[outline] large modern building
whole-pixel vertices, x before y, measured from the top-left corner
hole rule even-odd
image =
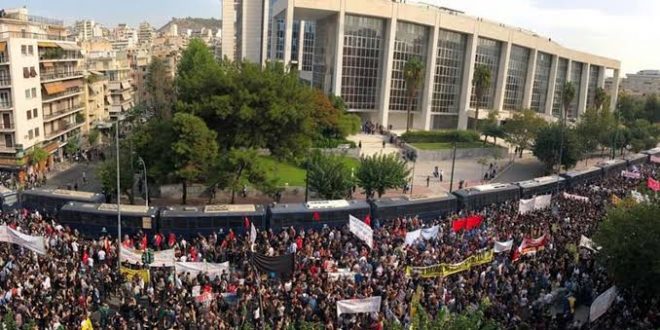
[[[639,96],[656,95],[660,95],[660,70],[643,70],[633,74],[626,74],[626,78],[621,81],[620,91],[624,92],[628,95]]]
[[[27,8],[4,10],[4,16],[0,17],[0,168],[4,169],[25,170],[25,158],[30,149],[39,146],[53,155],[49,162],[62,157],[63,148],[71,138],[79,136],[85,119],[84,115],[82,58],[81,51],[74,41],[67,36],[65,27],[62,21],[28,15]]]
[[[515,112],[529,107],[551,121],[561,114],[561,88],[568,80],[576,86],[576,97],[567,114],[568,118],[576,118],[593,104],[596,87],[603,87],[606,76],[612,76],[618,81],[620,61],[566,48],[551,39],[526,30],[466,15],[462,12],[430,5],[408,4],[390,0],[223,0],[224,7],[234,10],[223,10],[223,53],[231,58],[257,59],[257,50],[248,50],[261,44],[261,62],[265,58],[281,60],[288,64],[298,66],[302,78],[328,93],[341,95],[351,111],[360,114],[362,118],[395,129],[406,128],[406,114],[409,104],[403,70],[406,62],[415,56],[424,63],[425,73],[416,99],[412,101],[413,129],[467,128],[469,120],[474,120],[476,105],[485,110],[498,110],[503,121]],[[476,100],[472,80],[477,65],[484,65],[491,70],[492,83],[483,100]],[[264,13],[270,13],[269,28],[260,26]],[[247,25],[248,13],[258,16]],[[488,116],[488,111],[480,111],[480,120]],[[262,37],[267,29],[269,38]],[[616,105],[616,95],[610,99]],[[263,56],[264,44],[268,55]]]

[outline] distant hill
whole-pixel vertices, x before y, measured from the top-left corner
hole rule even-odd
[[[195,30],[200,30],[201,28],[212,29],[214,32],[221,28],[222,22],[221,20],[213,18],[197,18],[187,17],[185,18],[173,18],[167,23],[158,30],[159,33],[167,32],[172,24],[177,24],[179,32],[182,33],[188,29]]]

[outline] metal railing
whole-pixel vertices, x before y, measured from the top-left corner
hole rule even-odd
[[[0,131],[10,130],[14,130],[15,128],[15,127],[14,123],[0,123]]]
[[[0,87],[5,86],[11,86],[11,78],[9,77],[3,77],[1,78],[0,79]]]
[[[72,95],[78,94],[82,92],[82,89],[78,87],[70,89],[69,89],[61,93],[58,93],[54,95],[43,96],[42,99],[45,101],[47,101],[55,99]]]
[[[9,109],[13,107],[11,106],[13,106],[11,101],[7,102],[0,102],[0,109]]]
[[[7,57],[3,51],[1,54],[0,52],[0,63],[4,63],[8,62],[8,55]]]
[[[74,71],[72,72],[42,72],[41,76],[41,80],[44,81],[49,80],[58,79],[76,76],[82,76],[84,72],[80,71]]]
[[[63,109],[59,109],[56,111],[49,114],[44,114],[44,120],[48,120],[68,113],[72,113],[84,107],[83,103],[79,103],[71,107]]]
[[[78,125],[83,125],[81,124],[83,123],[79,124],[68,122],[64,122],[66,123],[61,123],[59,128],[46,134],[46,138],[51,138],[53,137],[64,133],[70,129],[73,128]]]
[[[64,41],[75,41],[74,37],[46,34],[34,33],[18,31],[6,31],[4,32],[0,32],[0,39],[13,38],[17,38],[34,39],[43,40]]]
[[[53,25],[60,26],[64,26],[64,21],[40,16],[32,15],[28,15],[28,21],[30,22],[42,24]]]

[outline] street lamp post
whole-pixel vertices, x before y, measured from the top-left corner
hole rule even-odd
[[[120,184],[120,171],[119,148],[119,126],[121,118],[118,116],[116,123],[115,130],[116,136],[116,172],[117,210],[117,220],[118,242],[118,248],[117,252],[118,260],[118,269],[121,270],[121,244],[122,240],[121,231],[121,203],[120,199],[121,195]]]
[[[454,139],[453,143],[452,162],[451,175],[450,179],[450,183],[449,192],[451,193],[453,189],[454,171],[455,167],[456,151],[456,142]]]
[[[144,178],[145,190],[145,205],[148,209],[149,205],[149,199],[148,182],[147,175],[146,164],[143,159],[139,156],[138,155],[138,159],[139,163],[141,163],[143,167]]]

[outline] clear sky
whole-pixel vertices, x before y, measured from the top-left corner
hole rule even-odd
[[[634,72],[643,69],[660,69],[660,26],[660,0],[408,0],[431,3],[463,11],[470,15],[477,16],[532,30],[542,35],[547,36],[565,46],[621,60],[623,73]],[[7,8],[27,6],[31,14],[45,16],[64,20],[69,23],[82,18],[92,19],[108,26],[124,23],[136,26],[139,22],[146,21],[159,28],[173,17],[182,17],[221,18],[221,0],[2,0],[0,7]]]

